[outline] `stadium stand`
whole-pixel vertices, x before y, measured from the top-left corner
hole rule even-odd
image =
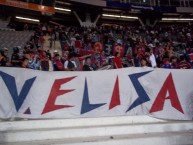
[[[10,23],[9,22],[1,20],[0,21],[0,29],[4,29],[8,27],[6,26]]]
[[[25,31],[14,31],[4,30],[0,30],[0,47],[3,48],[8,48],[9,52],[9,54],[12,54],[13,52],[13,48],[17,46],[19,46],[23,49],[24,47],[30,39],[31,37],[34,33],[35,32]]]

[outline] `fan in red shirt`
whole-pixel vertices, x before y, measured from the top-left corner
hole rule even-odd
[[[116,69],[123,68],[122,62],[122,58],[121,60],[119,53],[117,52],[114,59],[113,60],[114,65]]]
[[[39,41],[42,49],[44,46],[45,40],[43,36],[42,35],[39,39]]]
[[[77,66],[77,70],[76,68],[77,71],[82,71],[83,66],[83,62],[85,59],[86,58],[91,56],[91,54],[87,55],[86,55],[79,57],[75,57],[75,60],[74,60]]]
[[[124,51],[124,47],[120,42],[116,44],[115,43],[114,50],[114,55],[117,53],[121,54],[120,55],[120,57],[123,57],[124,53],[125,49]]]
[[[64,66],[59,54],[55,54],[53,62],[53,67],[54,71],[64,71]]]
[[[49,58],[44,50],[41,56],[40,54],[41,66],[42,70],[45,71],[49,71]]]
[[[76,40],[75,43],[75,52],[79,54],[80,49],[82,48],[82,44],[81,40]]]
[[[190,69],[191,67],[190,63],[187,62],[184,55],[183,55],[181,56],[180,57],[180,63],[178,64],[178,68],[181,69]]]

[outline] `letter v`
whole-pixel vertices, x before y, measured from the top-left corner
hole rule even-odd
[[[12,76],[1,71],[0,70],[0,74],[2,78],[5,83],[5,84],[9,91],[14,102],[16,110],[19,111],[19,110],[27,96],[36,78],[37,77],[32,78],[27,80],[23,86],[21,91],[19,95],[18,94],[15,78]]]

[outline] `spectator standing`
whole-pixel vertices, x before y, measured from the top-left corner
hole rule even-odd
[[[21,58],[19,54],[20,50],[18,50],[22,47],[14,47],[13,49],[13,53],[11,57],[11,62],[13,67],[20,67],[22,62]]]
[[[43,34],[41,37],[40,35],[39,41],[40,47],[43,48],[44,48],[44,46],[45,40]]]
[[[44,37],[47,33],[47,28],[44,24],[42,27],[42,30]]]
[[[40,57],[41,65],[41,69],[44,71],[49,71],[49,58],[47,54],[46,55],[46,51],[43,51],[43,53]]]
[[[25,24],[24,27],[24,31],[27,31],[29,29],[28,24]]]
[[[120,54],[117,52],[116,51],[115,58],[113,60],[115,68],[118,69],[123,68],[122,61],[121,57],[120,59]]]
[[[149,60],[151,64],[151,67],[156,68],[157,66],[155,55],[153,53],[153,49],[150,49],[150,53]]]
[[[136,67],[140,67],[140,65],[139,54],[134,54],[134,56],[131,60],[133,66]]]

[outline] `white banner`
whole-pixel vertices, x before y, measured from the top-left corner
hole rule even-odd
[[[113,116],[132,115],[150,115],[154,117],[165,119],[186,120],[193,120],[193,70],[177,70],[163,69],[141,68],[129,68],[113,70],[108,70],[92,72],[46,72],[20,68],[4,68],[0,67],[0,118],[12,118],[16,117],[23,118],[68,118],[91,117]]]

